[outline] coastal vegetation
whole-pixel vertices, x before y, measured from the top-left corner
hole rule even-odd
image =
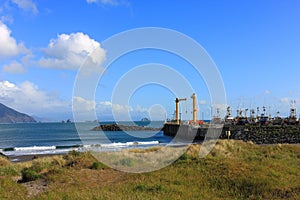
[[[12,163],[4,157],[0,157],[0,199],[300,199],[300,146],[289,144],[259,145],[248,142],[233,140],[219,140],[209,155],[204,158],[198,156],[200,145],[196,144],[189,147],[187,152],[171,165],[157,171],[145,173],[125,173],[110,168],[96,159],[88,152],[81,153],[73,151],[65,155],[38,158],[28,162]],[[133,152],[140,154],[158,151],[162,149],[158,147],[147,150],[129,150]],[[120,164],[128,166],[135,164],[129,159]]]

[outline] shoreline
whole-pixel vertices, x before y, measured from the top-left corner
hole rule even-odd
[[[10,162],[15,163],[31,161],[39,158],[50,157],[56,156],[59,155],[64,155],[70,152],[64,152],[66,153],[62,153],[46,154],[38,154],[22,155],[11,155],[9,156],[3,155],[8,158]]]
[[[43,154],[35,153],[37,154],[19,155],[10,155],[0,154],[0,156],[7,158],[11,163],[20,163],[25,162],[32,161],[36,159],[49,157],[60,156],[65,155],[71,152],[72,150],[69,151],[56,153],[47,153]],[[284,143],[266,144],[259,144],[253,143],[253,145],[258,146],[264,146],[283,145],[293,145],[300,146],[300,143]],[[196,141],[188,145],[202,145],[203,141]],[[143,149],[144,149],[156,147],[162,147],[160,146],[150,146],[152,147],[142,148]],[[175,145],[172,147],[179,147],[182,145]],[[235,139],[234,139],[228,139],[230,140],[239,141]],[[239,140],[240,141],[247,143],[247,141]],[[78,152],[82,152],[83,151],[74,150]],[[123,149],[119,151],[123,151],[127,149]],[[226,139],[220,139],[223,140],[228,140]],[[183,145],[187,145],[188,144],[181,144]],[[139,147],[138,149],[140,149]]]

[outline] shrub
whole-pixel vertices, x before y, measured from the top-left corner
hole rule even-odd
[[[21,182],[27,182],[36,180],[42,177],[40,174],[31,167],[29,168],[24,168],[21,172],[22,178]]]
[[[175,162],[176,163],[183,163],[189,160],[189,155],[188,157],[187,153],[185,153],[181,155]]]
[[[69,154],[75,157],[77,157],[81,155],[81,153],[75,150],[73,150],[69,152]]]
[[[128,158],[127,158],[120,160],[120,163],[121,165],[131,167],[133,164],[132,160]]]
[[[90,168],[91,169],[96,169],[94,170],[102,169],[106,169],[107,167],[107,166],[100,162],[94,162]]]
[[[33,162],[32,166],[28,167],[25,167],[25,168],[21,170],[21,175],[22,177],[21,182],[27,182],[36,180],[42,177],[41,173],[44,169],[48,167],[48,163],[34,162]]]

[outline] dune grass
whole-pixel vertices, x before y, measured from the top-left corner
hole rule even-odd
[[[198,158],[200,145],[191,145],[186,153],[181,156],[176,162],[158,171],[139,174],[126,173],[111,169],[97,160],[89,153],[72,152],[66,155],[39,159],[24,163],[10,163],[4,158],[0,158],[0,199],[161,199],[286,199],[300,199],[300,146],[294,145],[272,145],[260,146],[239,141],[227,140],[220,140],[210,154],[204,158]],[[30,180],[29,184],[39,184],[41,181],[47,185],[45,191],[29,196],[28,188],[25,184]],[[137,153],[153,152],[161,148],[154,148],[147,151],[132,150]],[[30,177],[31,173],[35,175],[32,181]],[[26,177],[26,169],[29,173]]]

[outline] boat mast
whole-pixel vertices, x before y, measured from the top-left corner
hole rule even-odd
[[[290,116],[292,118],[296,118],[296,106],[295,108],[296,101],[294,100],[295,101],[291,101]]]

